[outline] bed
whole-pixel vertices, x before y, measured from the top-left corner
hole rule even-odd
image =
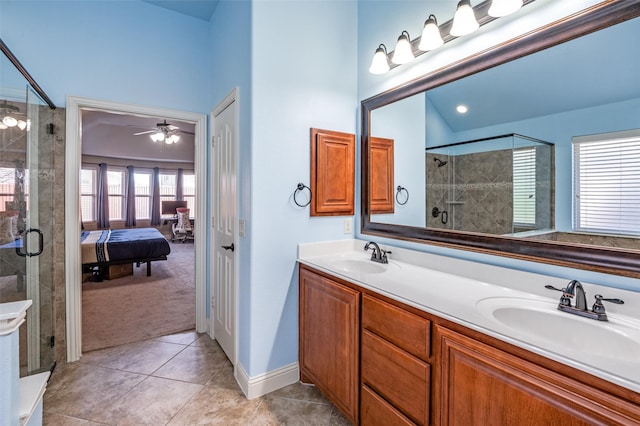
[[[130,229],[103,230],[93,231],[81,231],[81,251],[83,272],[92,272],[96,277],[102,278],[104,269],[112,265],[118,265],[134,263],[138,266],[145,262],[147,266],[147,276],[151,276],[151,262],[165,260],[170,253],[170,246],[166,238],[156,228],[134,228]]]

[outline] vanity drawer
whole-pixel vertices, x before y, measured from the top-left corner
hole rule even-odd
[[[363,385],[361,391],[361,407],[360,420],[362,425],[373,426],[411,426],[416,424],[408,419],[392,406],[368,387]]]
[[[400,349],[394,345],[366,330],[362,330],[361,371],[362,383],[368,386],[403,413],[418,424],[429,424],[430,365]]]
[[[428,361],[430,353],[430,321],[387,303],[375,299],[366,295],[363,296],[362,319],[362,327],[382,337],[390,342],[423,360]]]

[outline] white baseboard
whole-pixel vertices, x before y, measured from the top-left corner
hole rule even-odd
[[[299,381],[299,367],[297,362],[263,374],[250,378],[242,366],[238,361],[236,368],[236,379],[247,399],[253,399]]]

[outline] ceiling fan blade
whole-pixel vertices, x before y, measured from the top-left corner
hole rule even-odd
[[[190,135],[194,135],[194,132],[183,130],[178,130],[178,134],[179,133]]]
[[[139,133],[134,133],[134,135],[140,135],[152,133],[157,132],[157,130],[147,130],[149,131],[137,132]]]

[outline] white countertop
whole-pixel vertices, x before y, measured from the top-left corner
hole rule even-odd
[[[32,302],[31,300],[22,300],[18,301],[5,303],[0,303],[0,336],[10,334],[17,330],[24,320],[27,309],[31,306]]]
[[[583,282],[589,308],[596,293],[608,298],[619,298],[625,301],[624,305],[605,304],[610,321],[602,322],[556,311],[560,293],[545,289],[545,285],[550,284],[558,288],[566,287],[567,279],[558,278],[384,245],[379,247],[391,251],[388,266],[372,262],[378,269],[385,268],[384,272],[378,273],[359,272],[353,268],[336,267],[341,260],[370,261],[371,252],[364,252],[364,240],[343,240],[332,242],[302,244],[298,245],[298,261],[401,302],[581,370],[640,393],[640,293],[617,289]],[[509,300],[532,308],[541,307],[552,313],[548,336],[539,336],[520,330],[521,325],[495,321],[485,310],[494,300]],[[624,351],[611,352],[606,342],[594,339],[594,334],[608,338],[609,334],[623,334],[631,338]],[[566,329],[575,325],[597,333],[587,332],[567,337]],[[589,342],[589,351],[578,347]]]

